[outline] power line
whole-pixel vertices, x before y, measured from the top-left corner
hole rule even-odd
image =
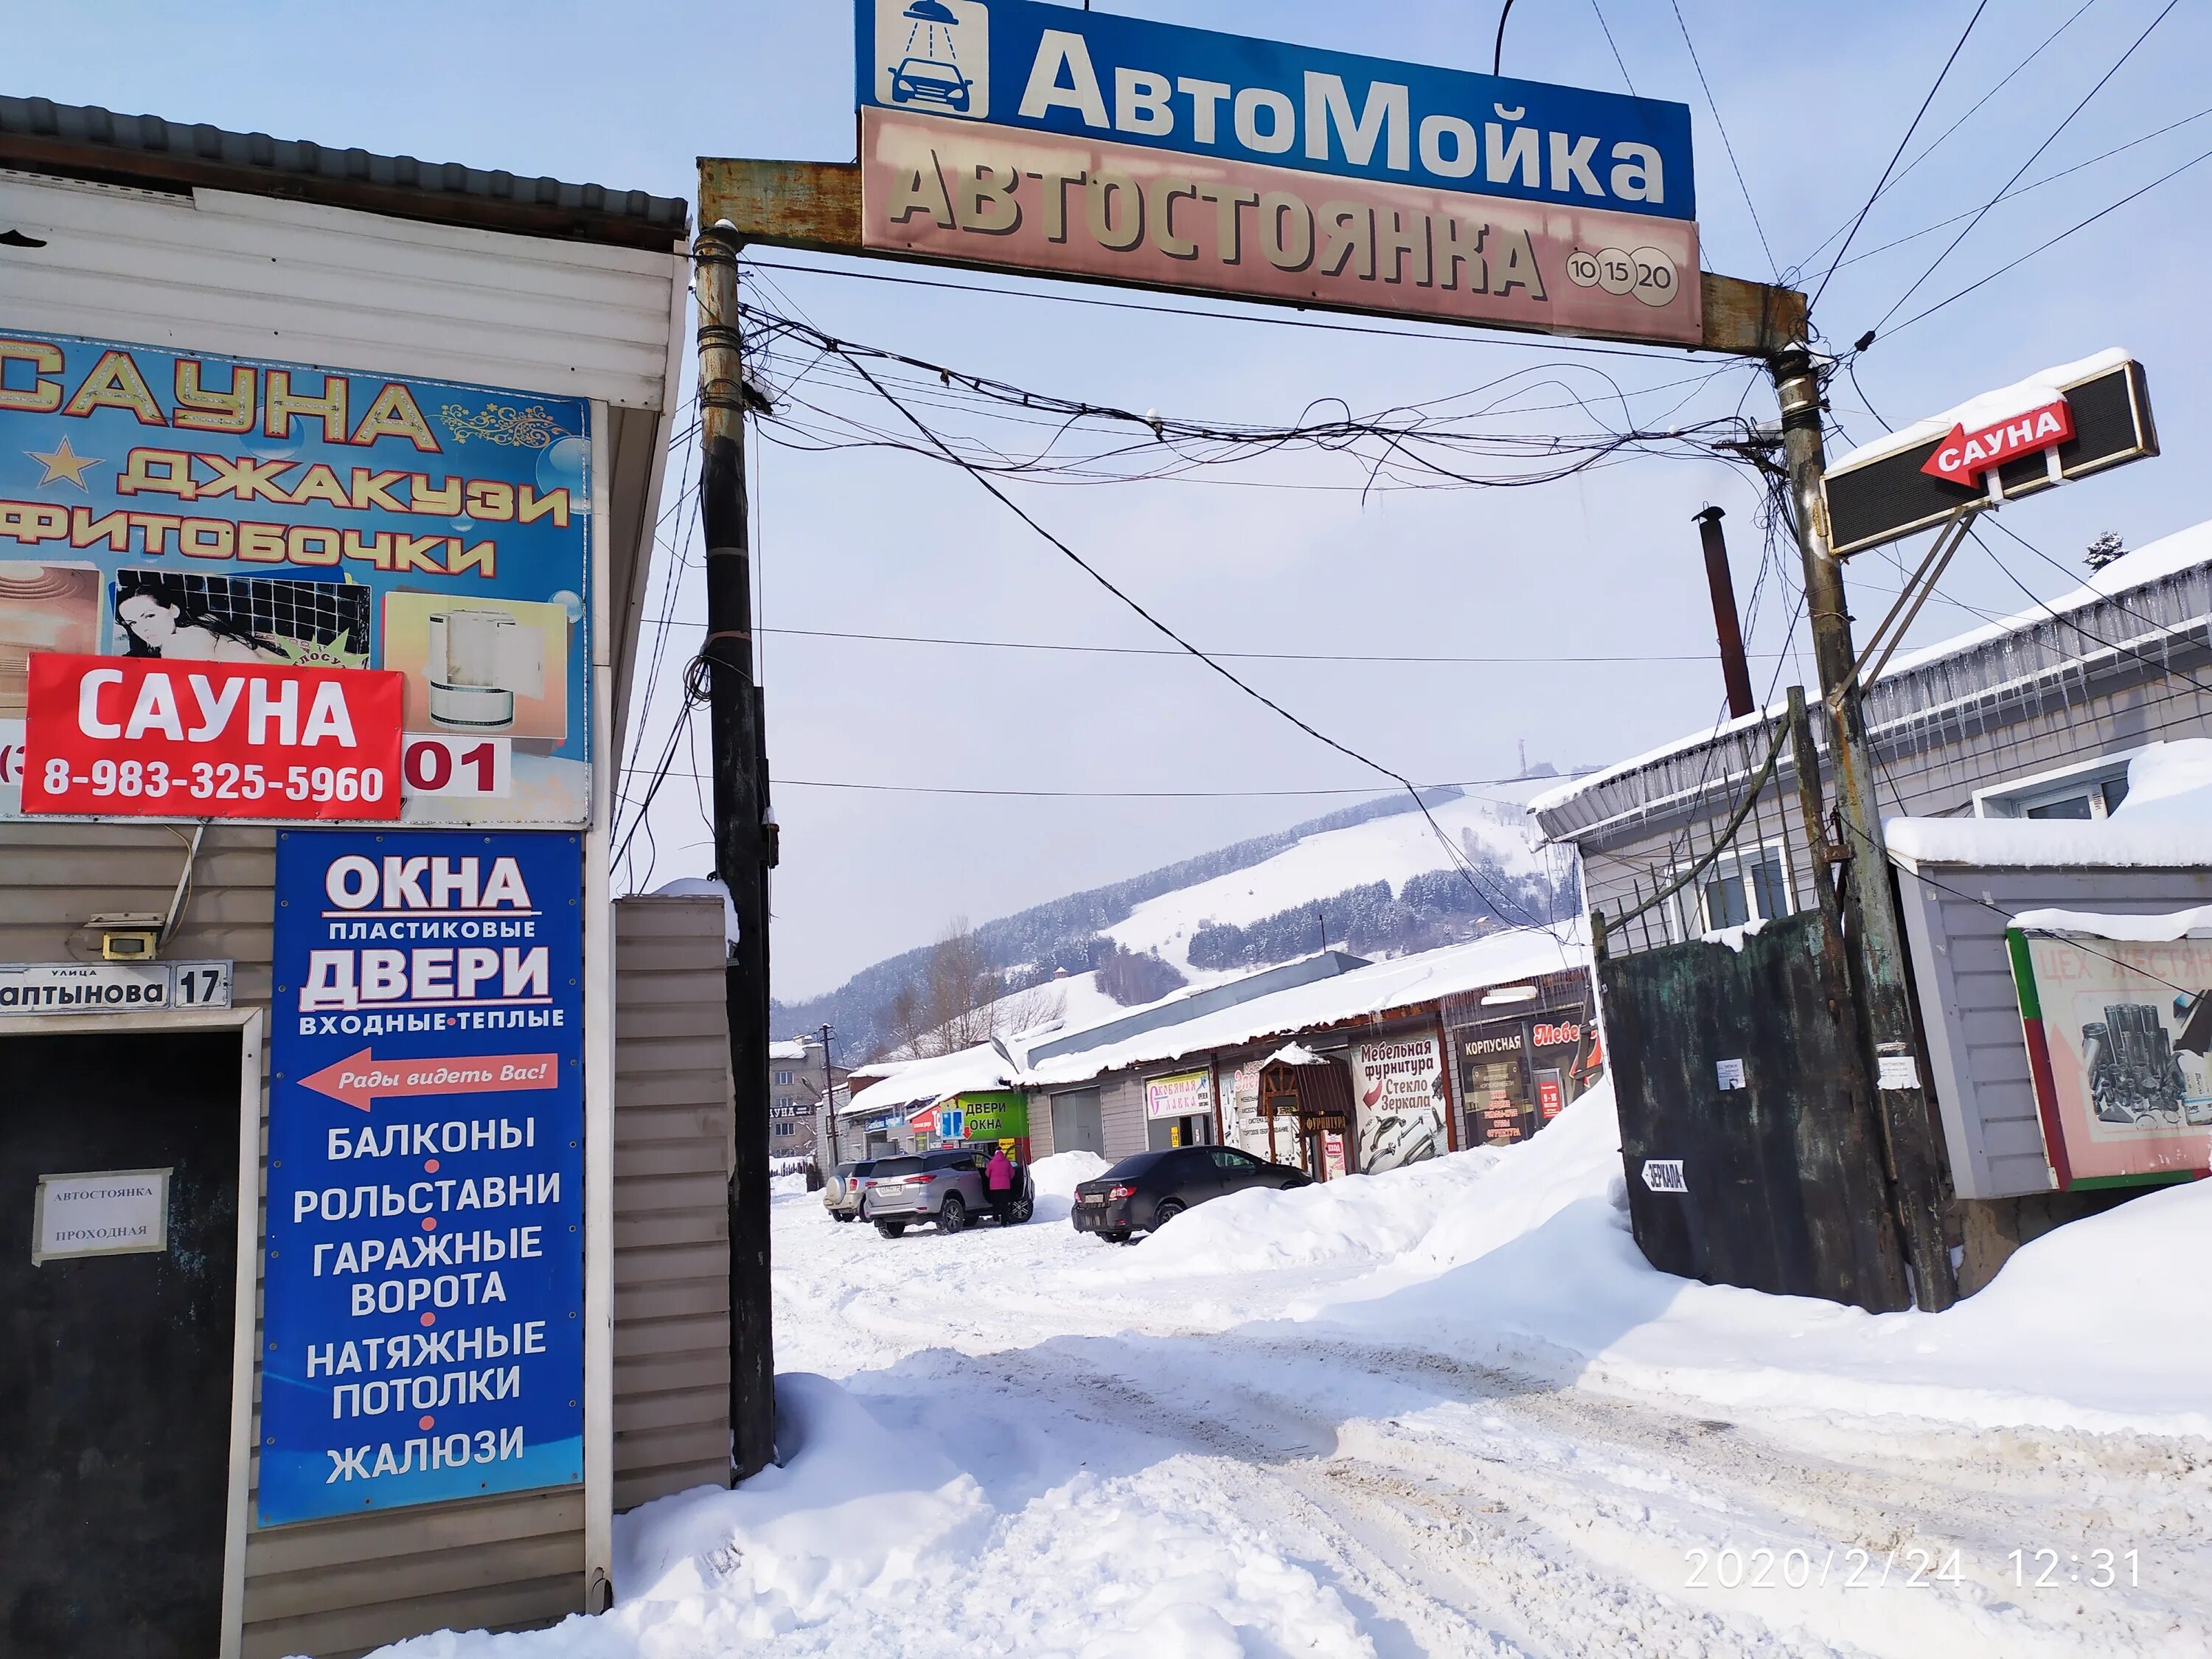
[[[2148,143],[2162,136],[2212,116],[2212,106],[2208,106],[2074,164],[2008,191],[1999,202],[2016,199]],[[1973,210],[1967,209],[1840,261],[1844,264],[1856,264],[1972,216]]]
[[[1416,786],[1404,775],[1323,732],[1269,697],[1187,641],[1039,522],[981,471],[966,461],[940,439],[872,375],[864,362],[848,356],[848,361],[912,426],[1010,512],[1156,630],[1249,696],[1327,746],[1401,785],[1409,794],[1470,889],[1501,915],[1508,905],[1529,926],[1540,925],[1521,905],[1487,890],[1474,875],[1471,864],[1436,822]]]
[[[1895,167],[1987,6],[1988,0],[1980,0],[1959,37],[1873,190],[1852,222],[1838,252],[1807,306],[1808,316],[1812,314],[1868,214],[1887,184]]]
[[[1779,269],[1753,203],[1747,185],[1689,32],[1678,0],[1669,0],[1717,128],[1719,132],[1753,222],[1776,280],[1779,282]]]
[[[1633,82],[1603,12],[1600,0],[1592,0],[1592,4],[1608,46],[1632,96],[1638,96]]]
[[[1383,798],[1395,793],[1370,786],[1326,788],[1171,790],[1112,789],[1078,790],[905,785],[866,781],[777,778],[771,781],[777,788],[808,788],[876,793],[1007,799],[1295,799],[1358,796]],[[1422,793],[1540,781],[1569,782],[1574,775],[1542,775],[1471,780],[1419,785]],[[689,777],[700,775],[673,771],[669,776]],[[624,770],[643,772],[641,766]]]
[[[2112,77],[2124,66],[2180,0],[2170,0],[2139,35],[2001,187],[1889,309],[1875,325],[1877,331],[1886,328],[1889,320],[1994,208]]]
[[[2029,65],[2098,0],[2085,1],[1985,94],[1932,140],[1896,173],[1888,188],[1893,188],[1911,174],[1952,135]],[[1805,263],[1808,264],[1838,236],[1844,234],[1845,227],[1839,225],[1809,252]],[[1887,189],[1875,191],[1875,200],[1887,192]]]
[[[1417,665],[1508,665],[1706,663],[1715,660],[1711,653],[1469,655],[1212,651],[1206,655],[1230,660],[1379,664]],[[1174,647],[1099,645],[1048,641],[982,639],[780,627],[756,629],[759,633],[793,637],[1077,654],[1181,658],[1188,654]],[[698,623],[646,619],[640,625],[646,628],[697,627]],[[1754,652],[1747,654],[1761,657],[1786,657],[1787,652]]]
[[[2212,150],[2207,150],[2053,236],[2015,258],[1906,319],[1887,332],[1890,337],[1957,301],[2112,213],[2140,198],[2153,190],[2212,158]]]

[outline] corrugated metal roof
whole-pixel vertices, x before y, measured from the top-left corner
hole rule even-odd
[[[161,189],[201,187],[285,198],[489,230],[665,252],[689,234],[690,206],[683,199],[438,162],[227,130],[207,124],[173,123],[155,115],[122,115],[99,106],[60,106],[47,99],[0,96],[0,167]]]
[[[2081,687],[2112,678],[2167,672],[2172,653],[2200,647],[2212,626],[2212,526],[2205,524],[2149,545],[2109,568],[2093,586],[1948,641],[1900,655],[1864,693],[1863,708],[1877,760],[1884,764],[1953,739],[1969,726],[1979,732],[2022,718],[2061,682]],[[1764,764],[1781,704],[1540,797],[1531,810],[1548,837],[1595,846],[1641,835],[1681,815],[1721,817],[1733,808],[1741,781]],[[1794,780],[1794,760],[1785,747],[1778,775]]]

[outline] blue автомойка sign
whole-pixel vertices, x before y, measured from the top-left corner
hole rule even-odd
[[[563,833],[286,830],[277,842],[258,1511],[260,1525],[573,1483],[582,1480],[583,1132],[582,866],[580,837]]]
[[[856,0],[857,98],[861,106],[1103,139],[1217,159],[1687,221],[1696,218],[1689,109],[1686,105],[1337,52],[1025,0]]]

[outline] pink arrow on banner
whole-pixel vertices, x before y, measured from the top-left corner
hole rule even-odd
[[[366,1048],[298,1081],[303,1085],[365,1112],[371,1109],[372,1097],[392,1098],[439,1094],[471,1094],[550,1089],[558,1084],[558,1057],[550,1054],[378,1060]]]

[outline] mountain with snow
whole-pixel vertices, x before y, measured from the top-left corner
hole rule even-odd
[[[1114,884],[1049,902],[977,927],[975,939],[1009,998],[1010,1016],[1018,1026],[1054,1019],[1070,1026],[1085,1025],[1189,987],[1229,979],[1328,946],[1376,959],[1459,942],[1510,926],[1547,922],[1575,913],[1579,900],[1569,852],[1539,846],[1540,833],[1521,803],[1447,791],[1376,800]],[[844,1053],[870,1056],[886,1043],[884,1012],[901,988],[918,982],[930,955],[927,945],[873,964],[824,997],[775,1005],[773,1030],[782,1034],[834,1023]]]

